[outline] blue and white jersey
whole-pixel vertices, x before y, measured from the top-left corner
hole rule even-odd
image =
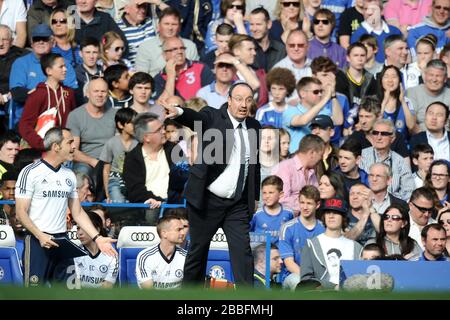
[[[66,216],[69,198],[74,199],[78,198],[76,187],[76,178],[73,171],[61,165],[57,168],[52,167],[49,163],[42,159],[25,167],[20,173],[17,181],[15,193],[16,198],[23,199],[31,199],[29,211],[29,216],[38,229],[44,232],[51,233],[61,233],[66,232],[67,228],[66,223]]]
[[[282,128],[283,121],[282,123],[283,112],[287,109],[287,103],[285,106],[282,112],[277,111],[270,101],[269,103],[263,106],[257,110],[255,119],[256,118],[261,124],[261,126],[267,125],[271,125],[277,128]]]
[[[400,133],[403,137],[405,139],[405,143],[409,141],[409,134],[408,129],[406,125],[406,120],[404,112],[402,105],[401,105],[397,107],[399,112],[395,112],[391,113],[386,111],[384,111],[383,116],[384,119],[390,119],[394,124],[396,131]],[[410,100],[409,99],[405,97],[405,101],[408,107],[408,108],[412,115],[415,115],[415,112]]]
[[[284,209],[282,205],[280,205],[280,212],[276,215],[272,215],[268,214],[265,210],[265,206],[263,206],[263,209],[255,213],[250,223],[250,231],[259,233],[270,232],[272,237],[272,242],[275,243],[278,241],[279,235],[279,231],[282,225],[293,218],[293,212],[289,210]]]
[[[102,282],[105,281],[115,284],[118,273],[118,261],[117,257],[110,257],[100,251],[94,256],[88,255],[74,258],[74,264],[75,268],[77,285],[82,288],[97,288],[101,287]]]
[[[156,245],[143,250],[138,254],[136,261],[136,276],[138,285],[141,289],[141,284],[149,280],[153,281],[153,288],[158,289],[168,289],[179,288],[182,284],[184,265],[187,253],[183,248],[176,247],[175,251],[169,260],[162,252],[159,244]]]

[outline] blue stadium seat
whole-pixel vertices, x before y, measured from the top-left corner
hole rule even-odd
[[[17,285],[23,286],[23,275],[16,248],[15,247],[15,238],[14,233],[12,227],[5,225],[1,225],[0,228],[0,284]]]
[[[230,282],[234,282],[234,278],[232,270],[229,252],[226,237],[222,229],[220,227],[213,237],[211,242],[209,251],[206,271],[206,275],[212,278],[221,279],[225,279]]]
[[[137,282],[135,273],[136,259],[139,252],[147,247],[157,244],[160,240],[155,226],[124,226],[121,230],[119,234],[117,245],[119,253],[119,283],[120,287],[132,286],[137,287]]]

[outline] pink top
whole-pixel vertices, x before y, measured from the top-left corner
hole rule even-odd
[[[390,0],[385,4],[384,11],[384,16],[386,20],[397,20],[400,25],[405,25],[412,26],[422,21],[423,17],[427,16],[431,12],[431,8],[432,0],[420,0],[415,4],[411,4],[404,0]]]
[[[296,215],[300,212],[299,199],[299,191],[306,185],[312,185],[318,187],[318,180],[314,169],[306,169],[301,162],[298,156],[294,155],[292,158],[282,161],[278,166],[274,168],[272,173],[280,177],[283,181],[283,186],[284,196],[280,200],[280,202],[284,207],[292,209]]]

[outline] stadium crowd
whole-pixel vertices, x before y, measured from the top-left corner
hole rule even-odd
[[[52,127],[66,127],[73,137],[73,161],[63,163],[76,174],[76,186],[80,202],[131,203],[148,203],[144,224],[157,226],[162,245],[141,251],[136,271],[140,287],[176,288],[181,282],[179,272],[168,279],[151,277],[182,267],[186,255],[187,217],[179,213],[157,220],[163,203],[184,203],[186,183],[192,166],[200,156],[199,144],[209,139],[202,129],[193,131],[166,114],[170,108],[188,108],[201,113],[211,108],[221,109],[232,103],[251,106],[251,116],[261,123],[259,153],[261,192],[256,211],[249,214],[250,231],[272,233],[270,276],[284,288],[293,290],[303,283],[329,288],[339,288],[339,259],[383,259],[435,261],[448,260],[450,249],[450,78],[450,0],[26,0],[0,0],[0,171],[2,200],[13,200],[19,173],[48,150],[45,135]],[[87,214],[99,234],[117,236],[118,232],[104,208],[92,208]],[[27,232],[16,217],[14,205],[4,204],[0,213],[0,224],[12,225],[19,241]],[[114,285],[117,274],[117,261],[104,255],[97,264],[108,265],[109,271],[97,284],[107,287]],[[261,247],[255,250],[255,286],[265,285],[265,254]],[[100,249],[82,228],[78,228],[78,236],[94,261]],[[231,96],[230,87],[243,81],[255,92],[252,99]],[[82,274],[78,266],[91,263],[87,259],[75,263],[75,271]],[[70,231],[74,223],[68,211],[67,226]],[[152,262],[156,247],[163,256]]]

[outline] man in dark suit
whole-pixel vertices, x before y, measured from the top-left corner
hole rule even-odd
[[[189,284],[204,283],[208,252],[211,239],[219,227],[222,227],[227,238],[235,282],[239,285],[246,285],[251,286],[253,282],[253,260],[250,246],[249,233],[250,228],[249,221],[255,209],[255,202],[259,199],[260,177],[260,166],[258,161],[259,129],[261,128],[259,122],[248,116],[253,102],[253,89],[246,83],[237,83],[230,87],[228,101],[219,109],[207,107],[200,112],[196,112],[190,109],[170,106],[165,106],[168,112],[168,117],[177,117],[176,121],[198,132],[200,153],[191,169],[186,189],[187,208],[190,227],[191,242],[184,269],[184,281]]]

